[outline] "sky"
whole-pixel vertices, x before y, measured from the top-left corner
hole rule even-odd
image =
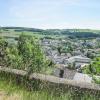
[[[89,29],[100,29],[100,0],[0,0],[0,26],[12,26],[25,27],[29,27],[47,29],[65,29],[69,28],[70,29],[74,28]]]

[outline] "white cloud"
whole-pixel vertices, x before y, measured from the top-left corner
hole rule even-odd
[[[20,0],[22,1],[16,0],[11,0],[12,2],[11,6],[9,11],[11,16],[19,19],[28,19],[32,20],[31,19],[35,20],[40,19],[47,19],[47,16],[49,20],[50,16],[53,17],[51,16],[57,15],[57,11],[59,13],[60,8],[61,9],[63,8],[61,7],[72,5],[79,5],[79,1],[81,0]],[[61,14],[59,14],[58,18],[60,15]],[[20,3],[17,2],[19,1]]]
[[[100,27],[99,23],[91,21],[81,21],[80,19],[84,19],[84,16],[87,16],[86,12],[82,18],[76,16],[80,16],[79,12],[75,11],[78,14],[75,14],[74,11],[74,9],[70,10],[66,10],[75,7],[80,7],[80,11],[81,7],[89,7],[94,4],[89,3],[89,4],[85,2],[89,0],[58,0],[11,0],[11,5],[9,11],[9,13],[11,17],[12,23],[16,25],[14,26],[24,26],[28,27],[45,28],[98,28]],[[71,19],[67,17],[69,17],[70,15]],[[73,11],[73,12],[68,12],[69,11]],[[74,14],[70,14],[72,13]],[[80,18],[78,19],[76,18]]]
[[[14,18],[20,19],[25,20],[23,19],[30,20],[36,20],[34,21],[39,20],[44,20],[53,19],[54,16],[54,19],[57,15],[57,12],[59,12],[60,6],[59,4],[58,6],[56,1],[53,5],[53,2],[49,3],[51,1],[47,2],[37,2],[41,0],[38,0],[34,2],[32,0],[28,0],[31,2],[23,2],[25,3],[21,2],[20,5],[17,5],[16,2],[14,2],[14,5],[13,3],[9,10],[10,14],[10,16],[12,16]],[[59,14],[58,18],[60,16]],[[17,1],[15,0],[13,1]]]

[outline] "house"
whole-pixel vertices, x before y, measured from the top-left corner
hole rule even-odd
[[[79,73],[77,72],[73,78],[74,81],[82,82],[91,83],[92,81],[92,77],[88,76],[90,75]]]
[[[49,46],[51,44],[51,40],[49,39],[43,39],[41,42],[42,45],[45,46]]]
[[[79,55],[83,55],[81,51],[79,50],[75,51],[73,51],[73,55],[75,56]]]
[[[72,70],[74,71],[67,69],[67,67],[62,64],[63,65],[60,64],[54,71],[54,76],[62,78],[66,78],[72,80],[73,79],[76,72],[77,71]]]
[[[86,64],[89,64],[91,61],[91,59],[86,57],[83,57],[79,55],[80,56],[74,56],[68,59],[67,58],[68,63],[73,64],[74,62],[76,69],[79,65],[80,67]]]
[[[67,78],[65,79],[73,80],[77,82],[82,82],[91,83],[92,81],[92,77],[89,76],[89,75],[81,73],[79,73],[74,70],[70,70],[65,67],[66,66],[60,65],[60,67],[56,68],[54,72],[54,76],[62,78]]]

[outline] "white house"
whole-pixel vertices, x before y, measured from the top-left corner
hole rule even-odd
[[[79,55],[80,56],[74,56],[68,59],[67,58],[68,63],[75,63],[75,67],[79,66],[82,67],[85,65],[89,64],[91,61],[91,59],[86,57],[83,57]]]
[[[82,82],[91,83],[92,81],[92,77],[88,76],[90,75],[80,73],[76,73],[74,77],[73,76],[73,80],[80,82]]]

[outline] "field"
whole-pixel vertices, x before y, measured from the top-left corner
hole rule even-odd
[[[23,35],[28,35],[38,38],[48,37],[55,38],[64,38],[66,36],[59,35],[61,36],[57,35],[53,35],[47,34],[48,35],[42,34],[40,33],[42,32],[28,32],[30,31],[17,32],[12,29],[11,29],[7,31],[3,30],[1,31],[0,36],[1,36],[5,37],[9,39],[10,37],[10,39],[14,39],[15,38],[20,36],[18,35],[25,34]]]

